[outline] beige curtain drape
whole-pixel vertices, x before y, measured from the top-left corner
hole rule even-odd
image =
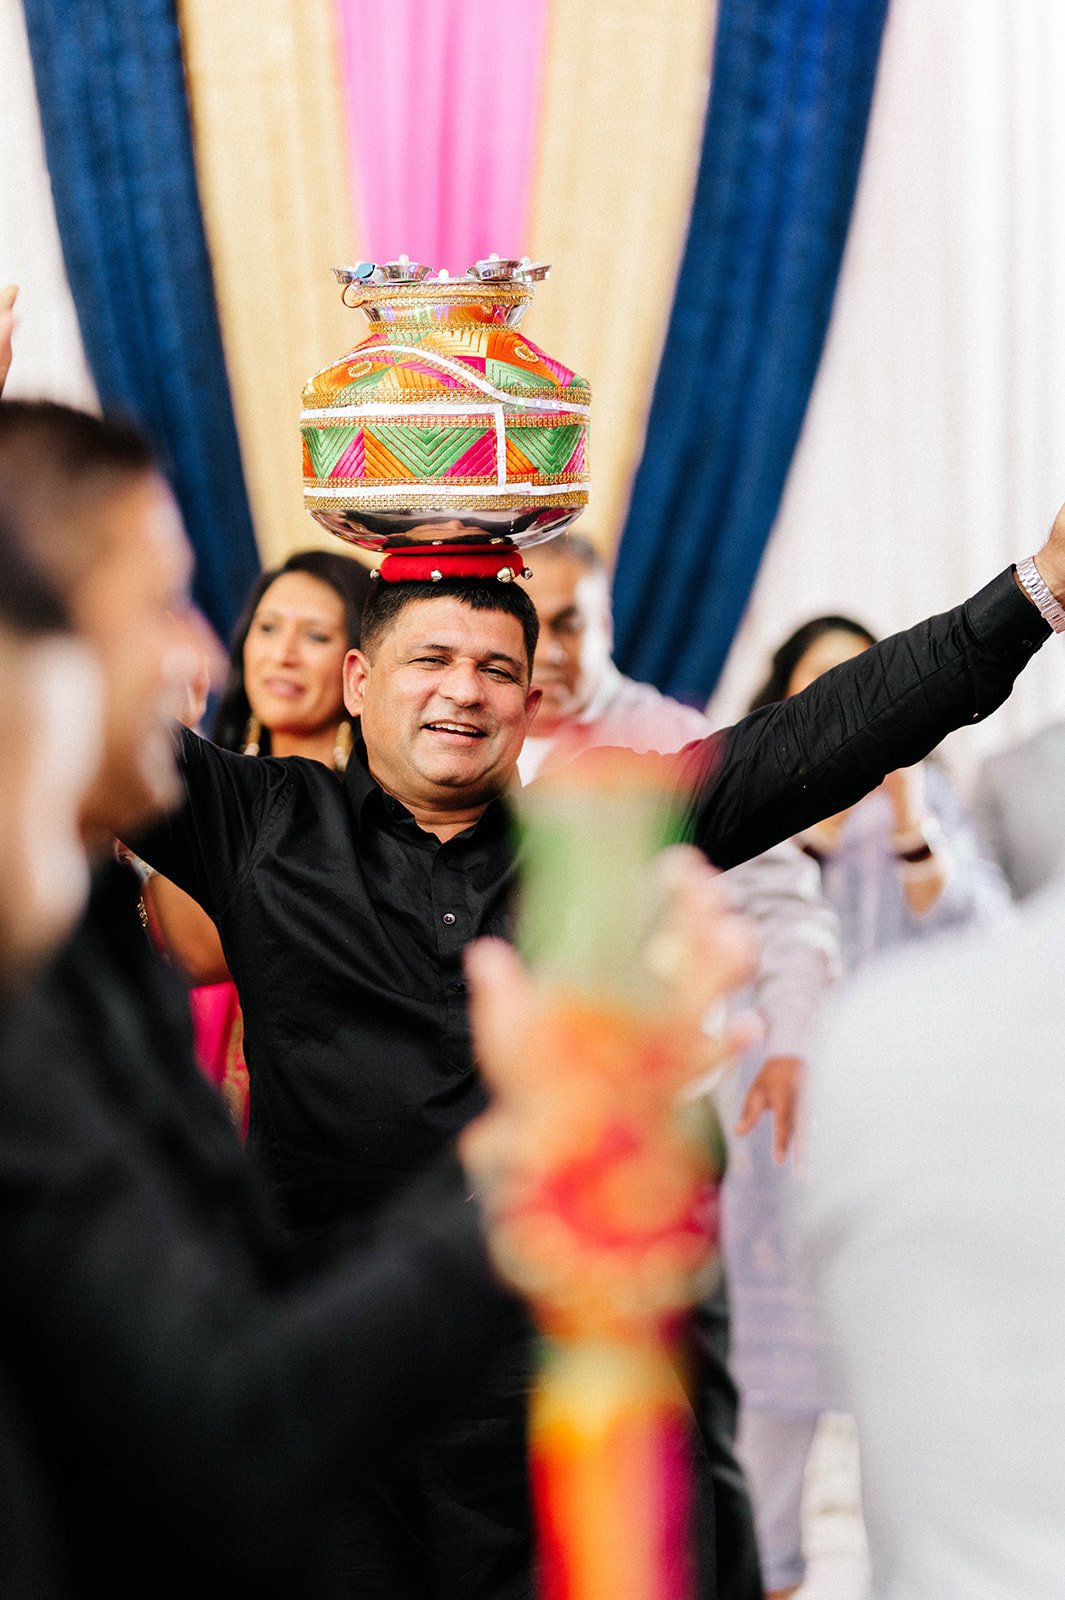
[[[199,180],[225,351],[257,539],[264,566],[275,563],[296,548],[329,542],[303,510],[298,422],[304,380],[362,337],[362,320],[343,307],[329,267],[350,262],[357,254],[351,215],[333,0],[179,0]]]
[[[579,525],[609,555],[617,542],[639,457],[688,223],[707,103],[715,6],[711,0],[643,0],[640,5],[618,5],[615,0],[554,0],[546,66],[540,153],[529,236],[529,252],[556,265],[552,279],[539,289],[527,319],[529,337],[590,379],[593,395],[592,500]]]

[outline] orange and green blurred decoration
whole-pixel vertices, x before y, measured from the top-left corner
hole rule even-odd
[[[525,1115],[534,1120],[538,1182],[499,1224],[494,1248],[503,1268],[529,1299],[544,1340],[531,1414],[531,1473],[538,1526],[542,1600],[682,1600],[691,1590],[688,1406],[678,1368],[685,1311],[698,1294],[716,1233],[716,1192],[705,1147],[678,1111],[678,1095],[692,1074],[695,1046],[689,1021],[678,1023],[645,961],[659,910],[649,871],[656,856],[679,835],[680,810],[668,766],[609,751],[523,794],[519,944],[534,977],[538,999],[531,1039],[514,1071]]]

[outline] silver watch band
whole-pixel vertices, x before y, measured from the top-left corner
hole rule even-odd
[[[1018,580],[1025,592],[1055,633],[1065,633],[1065,610],[1047,586],[1040,574],[1033,557],[1028,557],[1016,567]]]

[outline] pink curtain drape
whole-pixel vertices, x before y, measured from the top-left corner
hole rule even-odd
[[[359,238],[368,259],[386,260],[403,253],[430,266],[461,274],[473,261],[494,251],[505,257],[526,250],[545,48],[548,0],[515,0],[501,7],[496,0],[338,0],[343,85]]]

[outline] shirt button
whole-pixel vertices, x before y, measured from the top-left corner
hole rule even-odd
[[[451,992],[455,994],[462,994],[466,992],[466,985],[464,981],[456,980],[450,983],[449,987]]]
[[[450,926],[456,922],[456,917],[454,913],[446,912],[442,916],[442,921],[445,925]]]

